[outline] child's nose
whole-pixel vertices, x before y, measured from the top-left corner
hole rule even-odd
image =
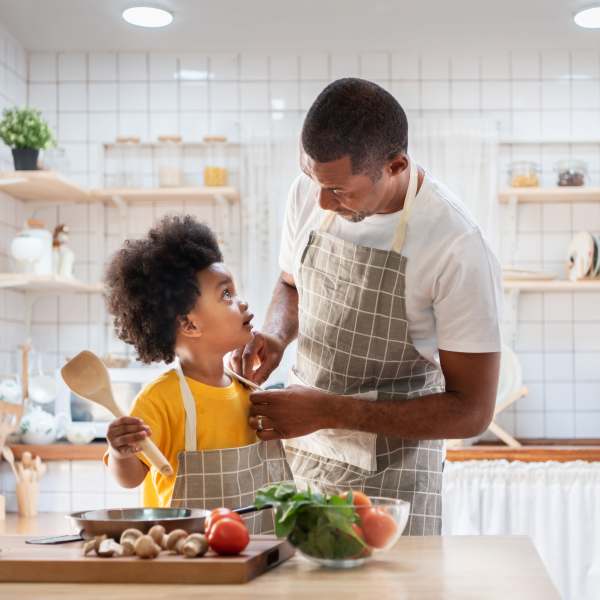
[[[248,309],[249,305],[247,301],[243,300],[241,300],[239,305],[242,312],[244,312]]]

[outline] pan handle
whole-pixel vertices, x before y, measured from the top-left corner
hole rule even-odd
[[[245,507],[238,508],[231,511],[241,515],[260,511],[265,509],[272,508],[272,505],[268,504],[261,507],[262,508],[257,508],[257,507],[253,505]]]

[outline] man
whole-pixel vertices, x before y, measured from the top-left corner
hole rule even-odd
[[[501,292],[500,268],[478,227],[456,196],[421,169],[407,153],[407,120],[403,109],[390,94],[372,82],[352,78],[334,81],[318,96],[306,117],[302,131],[302,175],[291,185],[280,255],[281,272],[262,331],[256,332],[252,342],[233,356],[233,367],[255,382],[262,383],[279,363],[286,347],[297,337],[299,348],[288,389],[253,393],[250,421],[261,439],[286,438],[286,451],[297,483],[329,492],[348,488],[364,490],[368,495],[401,498],[412,503],[407,535],[439,534],[441,530],[441,493],[444,438],[466,438],[483,432],[491,421],[495,403],[500,354],[499,307]]]

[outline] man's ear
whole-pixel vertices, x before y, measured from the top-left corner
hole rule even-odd
[[[407,169],[409,165],[409,161],[407,156],[404,152],[395,156],[390,160],[388,162],[387,167],[388,171],[391,176],[397,175]]]
[[[200,337],[202,334],[202,328],[199,322],[194,318],[190,318],[189,314],[179,317],[179,329],[182,334],[187,337]]]

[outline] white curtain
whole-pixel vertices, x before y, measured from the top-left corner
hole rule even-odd
[[[444,473],[443,512],[443,535],[526,535],[532,539],[554,583],[564,600],[598,600],[600,596],[600,464],[578,461],[566,463],[548,462],[527,463],[502,461],[445,462]]]
[[[494,250],[498,251],[498,198],[497,194],[498,142],[498,132],[497,125],[493,120],[474,118],[426,118],[411,120],[409,127],[409,149],[412,156],[436,179],[444,184],[457,195],[472,213]]]

